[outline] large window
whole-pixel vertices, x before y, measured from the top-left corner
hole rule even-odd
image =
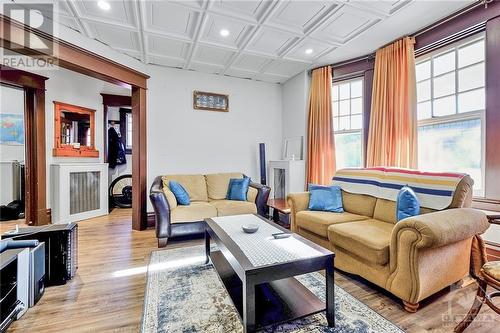
[[[426,55],[417,59],[416,71],[417,85],[417,113],[419,121],[418,136],[418,164],[420,170],[465,172],[471,175],[475,182],[474,191],[474,196],[484,196],[484,153],[485,149],[484,130],[485,96],[485,46],[484,35],[480,35],[441,49],[430,55]]]
[[[335,141],[336,157],[336,163],[337,169],[348,167],[363,167],[363,134],[362,130],[363,124],[363,78],[357,78],[352,80],[332,84],[332,99],[333,125]]]

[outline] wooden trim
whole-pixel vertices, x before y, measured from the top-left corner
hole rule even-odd
[[[147,87],[146,82],[149,76],[111,60],[38,30],[11,19],[0,13],[0,36],[1,46],[8,49],[16,48],[16,52],[27,55],[39,55],[46,58],[56,59],[55,64],[62,67],[112,83],[123,86],[137,86],[145,89]],[[38,39],[45,43],[52,43],[56,54],[52,57],[40,53],[28,46],[16,44],[14,41],[25,40],[35,40]],[[27,35],[29,38],[19,38]]]
[[[133,93],[132,104],[137,106],[133,107],[134,127],[134,149],[132,158],[134,183],[133,190],[133,229],[144,229],[146,224],[146,189],[147,185],[146,170],[147,153],[146,146],[146,92],[148,75],[139,72],[72,44],[13,20],[0,13],[0,46],[6,49],[12,49],[16,47],[15,52],[32,56],[38,54],[34,50],[24,45],[14,45],[13,40],[33,40],[37,38],[44,42],[52,42],[57,53],[48,60],[56,60],[55,64],[67,69],[125,87],[131,87]],[[43,156],[44,161],[43,169],[45,173],[45,137],[42,141],[38,141],[37,145],[43,145],[43,153],[36,156]],[[41,167],[40,165],[38,181],[45,183],[46,174],[41,175]],[[38,133],[45,133],[45,127],[42,128]],[[45,206],[45,194],[43,194],[43,201]],[[30,35],[31,38],[23,38]],[[38,53],[42,57],[48,57]]]
[[[89,108],[56,101],[53,101],[54,105],[54,141],[53,156],[64,157],[99,157],[99,152],[95,147],[95,110]],[[70,144],[61,144],[61,111],[66,110],[75,113],[90,116],[91,146],[82,145],[78,148],[76,148]]]
[[[108,152],[107,153],[108,135],[108,107],[121,107],[125,106],[127,107],[131,107],[131,97],[122,95],[107,94],[101,93],[103,100],[103,122],[106,126],[103,126],[104,153],[104,162],[107,162]]]
[[[146,141],[146,90],[139,87],[133,87],[131,101],[133,122],[132,123],[133,140],[132,153],[132,181],[133,195],[132,206],[133,210],[132,215],[132,228],[135,230],[142,230],[147,228],[147,217],[146,213],[147,205],[146,201],[147,195],[147,179],[146,175],[147,173],[146,166],[147,162],[146,155],[147,150]]]
[[[45,89],[45,82],[48,78],[35,74],[26,72],[5,66],[0,64],[0,81],[3,83],[9,84],[17,87],[24,88],[41,89]]]
[[[125,153],[129,155],[132,154],[132,149],[127,147],[127,114],[131,114],[131,109],[125,108],[120,108],[119,111],[120,121],[119,119],[120,124],[120,128],[121,140],[125,149]]]

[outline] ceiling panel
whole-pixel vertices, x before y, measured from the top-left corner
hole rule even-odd
[[[204,27],[202,36],[199,41],[216,45],[225,46],[236,49],[248,33],[254,27],[243,22],[218,15],[213,15],[209,14]],[[230,35],[224,37],[220,34],[221,30],[227,30]]]
[[[191,40],[195,32],[195,27],[198,21],[200,15],[198,11],[171,1],[148,1],[143,3],[144,17],[145,15],[144,26],[145,32],[154,32],[177,38],[181,38]]]
[[[132,50],[140,50],[140,45],[139,41],[138,32],[131,30],[121,28],[117,26],[112,25],[93,22],[87,22],[87,25],[94,36],[98,40],[114,48]]]
[[[279,56],[280,54],[286,47],[299,39],[296,35],[283,31],[276,30],[268,28],[261,28],[247,46],[247,50],[259,53],[270,56],[275,57]]]
[[[292,31],[299,34],[303,34],[326,13],[331,11],[338,7],[338,4],[331,1],[282,1],[273,12],[268,20],[268,24],[280,28]]]
[[[143,0],[139,1],[121,0],[107,0],[111,7],[108,11],[100,9],[96,0],[59,0],[55,18],[58,23],[80,32],[87,37],[99,40],[114,49],[147,63],[152,64],[277,83],[281,83],[303,70],[364,55],[373,52],[379,47],[399,37],[410,34],[474,2],[473,0],[439,1],[395,0],[372,1],[362,0],[273,0]],[[223,28],[230,33],[225,37],[220,34]]]

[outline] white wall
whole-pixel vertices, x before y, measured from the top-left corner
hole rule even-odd
[[[281,156],[282,136],[282,109],[281,89],[280,85],[181,70],[150,66],[151,77],[148,81],[147,113],[148,185],[152,182],[155,176],[164,174],[187,173],[206,173],[240,171],[257,180],[259,179],[258,158],[258,144],[262,142],[266,143],[266,159],[276,159]],[[229,94],[229,112],[218,112],[194,110],[192,104],[193,90]]]
[[[51,186],[50,175],[50,164],[57,163],[69,163],[104,162],[103,113],[103,107],[101,93],[105,93],[125,95],[130,95],[130,90],[119,86],[115,85],[58,67],[57,70],[43,71],[37,73],[49,78],[46,82],[45,110],[46,114],[46,151],[47,173],[47,205],[51,208],[50,197]],[[77,105],[96,110],[95,117],[95,145],[99,152],[99,158],[82,158],[60,157],[53,157],[52,152],[54,145],[54,108],[53,101],[57,101]]]
[[[283,138],[302,136],[304,137],[304,144],[306,139],[307,127],[307,117],[308,103],[310,79],[307,71],[303,71],[285,82],[282,86],[282,93],[283,117],[282,121],[283,125]]]

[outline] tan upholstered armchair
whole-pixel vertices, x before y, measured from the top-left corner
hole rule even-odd
[[[469,271],[469,261],[472,241],[475,236],[483,233],[489,226],[486,215],[480,211],[469,208],[471,203],[473,180],[467,176],[462,179],[455,192],[452,203],[447,209],[437,211],[423,207],[420,215],[397,222],[395,202],[367,195],[349,193],[342,190],[344,213],[309,211],[308,206],[310,194],[306,192],[289,194],[287,201],[291,209],[290,219],[292,231],[297,233],[324,247],[331,249],[336,253],[335,267],[346,272],[358,275],[387,290],[401,299],[407,312],[416,312],[420,301],[465,277]]]

